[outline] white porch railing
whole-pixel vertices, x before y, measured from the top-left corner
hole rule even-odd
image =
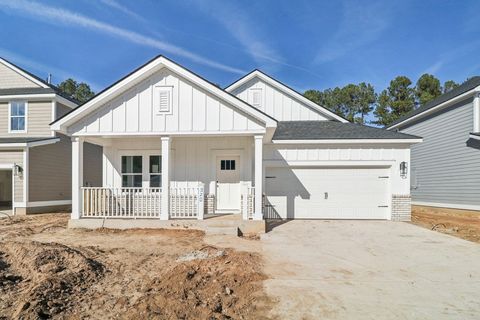
[[[82,187],[82,217],[89,218],[160,218],[162,190],[161,188],[114,188],[92,187]],[[170,188],[170,218],[175,219],[203,219],[204,205],[204,189],[203,184],[195,187],[174,187]]]
[[[112,188],[90,187],[82,187],[83,202],[82,211],[82,217],[115,218],[160,218],[161,188]]]
[[[174,219],[203,219],[204,203],[204,189],[203,185],[196,187],[175,187],[170,189],[170,217]]]

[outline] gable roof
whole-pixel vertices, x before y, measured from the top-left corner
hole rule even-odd
[[[39,88],[18,88],[0,89],[0,96],[15,95],[43,94],[53,93],[64,98],[68,100],[76,106],[80,103],[73,98],[64,93],[57,87],[53,85],[48,83],[39,77],[16,65],[4,58],[0,57],[0,62],[9,68],[20,74],[31,81],[40,86]]]
[[[353,123],[342,123],[335,121],[280,121],[272,140],[360,140],[412,140],[410,141],[421,139],[420,137],[386,130]]]
[[[264,123],[270,127],[276,127],[277,120],[265,113],[259,110],[213,83],[186,68],[162,55],[158,55],[103,90],[80,106],[51,123],[53,130],[57,130],[61,131],[63,127],[71,125],[78,119],[82,118],[87,111],[94,110],[110,99],[110,98],[128,90],[129,86],[134,85],[151,75],[162,68],[165,67],[198,85],[213,94],[219,97]]]
[[[415,119],[422,116],[428,111],[433,109],[455,98],[467,93],[473,93],[472,89],[473,90],[480,86],[480,76],[475,76],[464,82],[464,83],[448,92],[434,99],[422,106],[417,109],[413,110],[392,123],[385,128],[392,129],[397,127],[401,124],[405,124],[411,120]]]
[[[263,81],[283,92],[295,98],[319,113],[326,116],[338,121],[346,123],[346,122],[350,122],[324,107],[321,106],[303,96],[302,94],[280,81],[270,76],[258,69],[254,69],[254,70],[237,80],[225,88],[226,91],[231,92],[251,80],[251,79],[258,78]]]

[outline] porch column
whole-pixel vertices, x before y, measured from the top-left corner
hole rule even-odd
[[[254,220],[262,220],[263,218],[262,206],[263,186],[263,135],[259,135],[254,137],[254,146],[255,152],[254,163],[255,181],[254,179],[255,185],[255,193],[254,214]]]
[[[162,186],[161,205],[161,209],[160,220],[169,220],[169,204],[170,184],[169,186],[170,178],[170,155],[169,157],[170,149],[170,137],[161,137],[161,158]]]
[[[84,140],[80,137],[72,137],[72,195],[71,193],[72,201],[72,210],[71,219],[80,219],[82,211],[82,193],[81,188],[83,185],[83,146]]]

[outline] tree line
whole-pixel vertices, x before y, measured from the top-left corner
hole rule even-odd
[[[377,93],[372,85],[364,82],[357,84],[349,84],[343,87],[330,88],[322,91],[312,89],[304,92],[304,96],[316,103],[325,107],[352,122],[366,124],[366,116],[373,111],[375,119],[369,123],[381,126],[386,126],[392,123],[405,114],[425,104],[439,96],[459,86],[459,84],[452,80],[447,80],[442,86],[439,79],[430,74],[422,74],[415,84],[406,76],[398,76],[392,80],[387,88],[379,93]]]

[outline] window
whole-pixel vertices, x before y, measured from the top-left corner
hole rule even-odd
[[[150,183],[150,187],[155,188],[161,187],[161,156],[150,156],[149,159],[149,165]]]
[[[142,156],[122,156],[122,163],[121,167],[122,175],[122,187],[129,187],[142,188]]]
[[[10,117],[9,128],[11,132],[25,132],[26,130],[26,102],[22,101],[12,101],[10,104]]]
[[[172,88],[174,87],[168,86],[158,86],[156,87],[155,88],[155,97],[156,101],[155,102],[157,113],[163,114],[164,113],[170,113],[172,109]]]
[[[220,167],[221,165],[221,170],[237,170],[235,169],[236,165],[235,160],[221,160]]]
[[[262,107],[262,90],[260,89],[251,89],[251,103],[254,107],[258,107],[256,108]]]

